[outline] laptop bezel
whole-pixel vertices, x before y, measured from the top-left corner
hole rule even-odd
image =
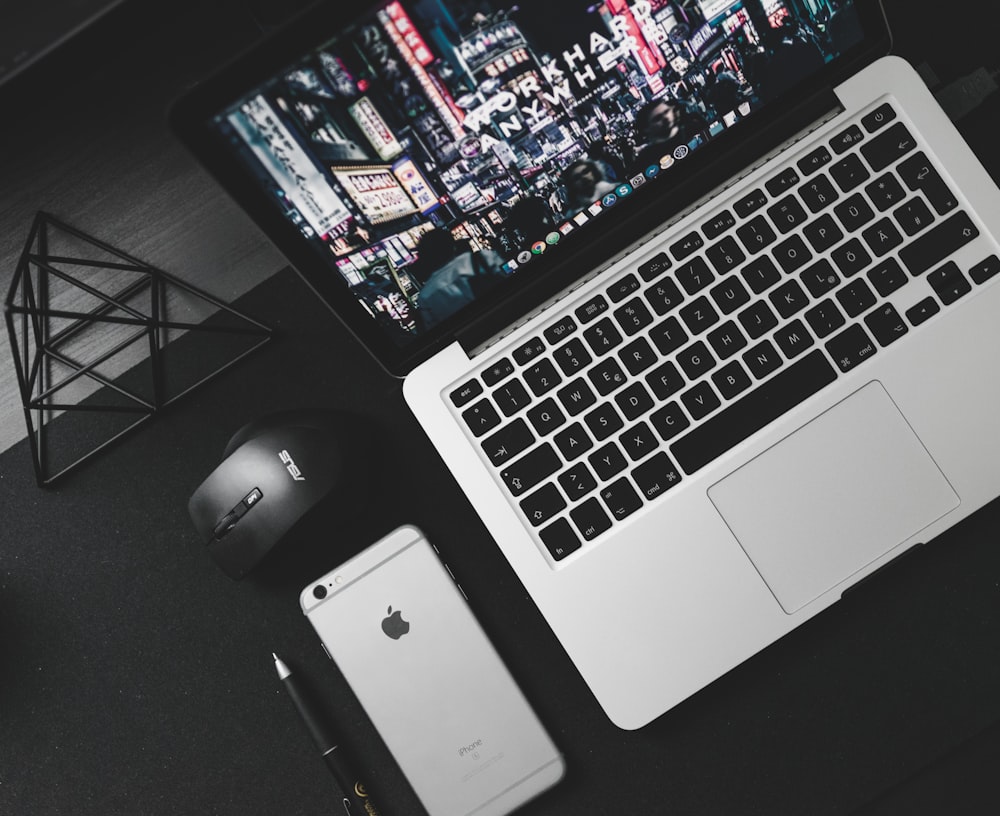
[[[776,148],[837,105],[832,89],[841,81],[890,50],[891,40],[880,0],[855,0],[864,30],[864,39],[782,100],[770,103],[763,118],[750,117],[738,127],[723,133],[696,151],[702,159],[671,168],[669,184],[647,184],[619,202],[604,228],[563,243],[532,262],[529,275],[514,275],[494,291],[416,338],[411,345],[399,347],[363,309],[344,281],[301,235],[298,228],[282,214],[212,126],[212,119],[239,98],[333,38],[337,32],[384,3],[368,4],[351,14],[328,3],[317,3],[185,92],[167,111],[171,130],[289,261],[301,277],[387,372],[399,378],[457,340],[469,351],[599,267],[604,266],[649,232]]]

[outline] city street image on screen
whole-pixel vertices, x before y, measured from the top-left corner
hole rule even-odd
[[[400,347],[491,290],[496,283],[509,275],[529,276],[539,257],[615,216],[615,206],[641,185],[662,183],[676,164],[693,161],[700,146],[752,115],[795,82],[815,71],[861,38],[855,11],[848,0],[551,0],[522,5],[471,0],[410,0],[380,4],[368,17],[241,98],[214,122],[257,181],[373,318]]]

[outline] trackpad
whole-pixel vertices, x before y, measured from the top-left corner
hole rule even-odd
[[[786,613],[794,612],[959,505],[960,500],[880,383],[873,381],[710,488],[707,493]]]

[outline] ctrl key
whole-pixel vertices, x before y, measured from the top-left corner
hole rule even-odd
[[[876,346],[860,324],[855,324],[834,337],[826,343],[826,349],[842,372],[847,372],[876,353]]]
[[[539,536],[553,558],[558,561],[581,547],[580,540],[567,519],[561,518],[539,532]]]

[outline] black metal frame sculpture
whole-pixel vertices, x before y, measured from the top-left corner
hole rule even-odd
[[[271,339],[273,330],[205,292],[68,225],[45,212],[37,212],[5,302],[5,312],[38,486],[48,486],[90,459],[164,409],[223,372]],[[259,338],[256,343],[176,395],[167,394],[163,362],[165,331],[178,330],[246,335]],[[48,472],[45,412],[125,412],[139,415],[135,421],[55,473]],[[146,398],[99,374],[97,368],[144,337],[148,339],[153,399]],[[89,327],[99,323],[133,325],[136,331],[89,362],[78,362],[62,349],[69,341]],[[208,303],[242,322],[237,327],[167,320],[166,293],[171,286]],[[84,376],[124,397],[125,406],[59,403],[55,398],[59,391]],[[108,295],[57,266],[70,265],[131,273],[134,280]],[[94,309],[81,311],[50,308],[50,281],[53,277],[78,288],[101,302]],[[49,254],[50,231],[55,228],[102,251],[117,260],[107,261]],[[52,382],[52,361],[73,370],[69,376],[57,382]],[[131,305],[148,290],[148,311]],[[50,322],[53,318],[69,322],[53,333]]]

